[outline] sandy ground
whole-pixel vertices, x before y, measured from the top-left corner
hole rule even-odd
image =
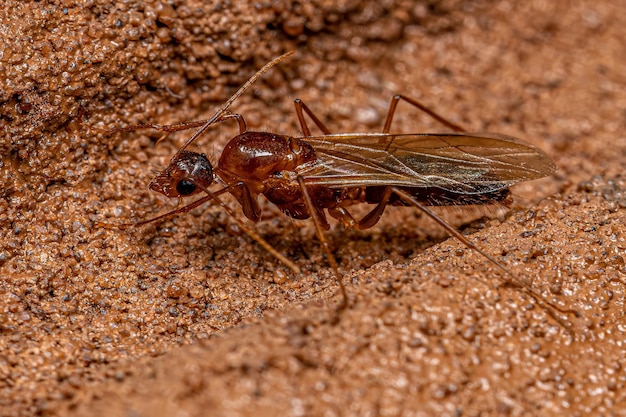
[[[626,14],[624,1],[312,1],[227,2],[183,0],[164,2],[11,2],[0,11],[0,237],[0,415],[147,416],[306,416],[626,415],[625,336],[626,224]],[[557,313],[569,331],[485,259],[451,238],[412,208],[390,208],[378,226],[363,232],[347,231],[337,224],[328,234],[351,298],[351,307],[337,315],[337,284],[310,223],[292,221],[267,204],[257,232],[304,271],[294,275],[241,231],[222,209],[208,205],[181,216],[142,227],[123,229],[98,227],[98,222],[118,224],[143,220],[175,208],[177,203],[149,191],[146,186],[190,133],[185,131],[155,145],[160,133],[149,131],[106,134],[105,130],[140,123],[172,123],[209,117],[219,104],[264,63],[288,50],[296,51],[235,103],[232,110],[244,115],[250,128],[299,135],[292,100],[300,96],[334,132],[378,131],[382,126],[390,97],[397,92],[422,100],[471,131],[499,132],[522,138],[553,156],[559,169],[554,176],[516,186],[511,209],[442,209],[437,211],[559,308],[577,313]],[[400,105],[393,132],[432,132],[444,129],[409,106]],[[212,130],[194,146],[215,160],[237,127],[226,125]]]

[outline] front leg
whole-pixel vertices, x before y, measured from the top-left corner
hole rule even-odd
[[[241,204],[244,215],[249,219],[257,223],[261,218],[261,209],[257,199],[257,195],[253,195],[249,188],[242,181],[228,186],[230,194]]]
[[[181,122],[169,125],[149,124],[143,124],[111,129],[107,131],[107,134],[112,134],[118,132],[123,132],[140,130],[145,129],[152,129],[160,131],[164,133],[162,137],[157,142],[157,143],[165,139],[170,133],[180,131],[187,130],[204,126],[210,119],[205,120]],[[248,130],[245,120],[241,114],[225,113],[212,123],[217,123],[232,119],[236,119],[238,123],[240,134]]]

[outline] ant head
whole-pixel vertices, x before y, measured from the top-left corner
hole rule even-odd
[[[193,195],[209,187],[214,181],[214,175],[212,166],[206,155],[189,151],[181,151],[175,158],[171,160],[167,168],[151,181],[149,188],[168,197],[183,197]]]

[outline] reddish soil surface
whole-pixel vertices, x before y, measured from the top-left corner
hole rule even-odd
[[[176,0],[165,2],[56,1],[10,2],[0,13],[0,262],[0,415],[5,416],[222,416],[351,416],[626,415],[625,295],[626,277],[626,15],[620,1],[332,1],[328,0],[247,2]],[[554,176],[514,187],[515,203],[508,209],[443,209],[438,212],[558,308],[562,325],[489,262],[442,231],[415,209],[392,207],[376,227],[358,233],[336,225],[327,233],[352,302],[340,315],[336,280],[309,222],[293,221],[268,204],[255,230],[303,270],[295,275],[249,238],[221,208],[209,204],[178,217],[135,228],[107,228],[100,225],[135,222],[175,208],[177,203],[149,191],[147,185],[191,132],[181,132],[155,145],[160,133],[149,130],[108,134],[109,129],[142,123],[168,124],[207,117],[263,64],[290,49],[297,53],[267,74],[234,104],[231,110],[244,115],[250,128],[299,135],[292,100],[300,96],[334,132],[380,131],[391,95],[401,93],[423,101],[471,131],[500,132],[524,139],[553,156],[559,171]],[[393,124],[393,132],[432,132],[446,129],[402,103]],[[193,145],[215,160],[237,127],[228,123],[212,130]],[[238,202],[228,198],[228,205],[240,213]]]

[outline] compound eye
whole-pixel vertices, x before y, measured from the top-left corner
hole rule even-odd
[[[196,190],[196,185],[193,183],[187,180],[182,179],[178,182],[176,186],[176,190],[179,194],[183,196],[187,196],[193,194]]]

